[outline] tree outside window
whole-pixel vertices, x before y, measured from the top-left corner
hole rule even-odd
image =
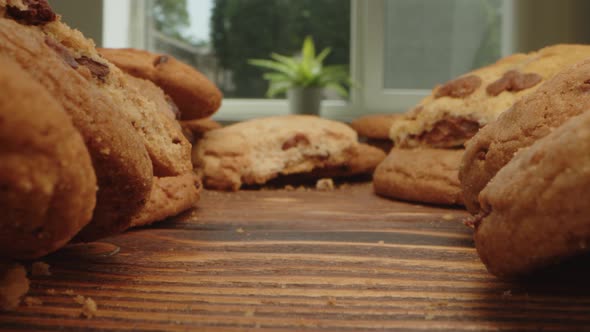
[[[194,38],[189,28],[191,16],[188,1],[204,1],[202,0],[154,0],[152,9],[154,30],[150,34],[154,39],[154,47],[156,51],[171,53],[182,60],[191,64],[203,72],[219,86],[226,98],[264,98],[269,83],[262,79],[262,70],[247,64],[249,58],[266,58],[273,52],[294,56],[299,50],[305,36],[312,35],[318,48],[331,47],[333,51],[326,61],[327,64],[348,64],[350,60],[350,1],[332,0],[211,0],[210,26],[210,35],[205,41]]]

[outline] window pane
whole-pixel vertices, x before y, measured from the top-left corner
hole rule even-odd
[[[290,56],[298,53],[304,38],[308,35],[313,36],[318,52],[325,47],[332,47],[332,52],[325,64],[349,64],[350,42],[350,1],[342,0],[153,0],[153,28],[149,34],[151,48],[157,51],[169,53],[196,67],[216,83],[224,93],[226,98],[264,98],[268,84],[261,76],[263,71],[248,64],[247,60],[251,58],[268,58],[274,52]]]
[[[501,12],[502,0],[385,0],[385,34],[384,88],[389,89],[430,89],[436,84],[444,82],[470,70],[491,63],[501,56],[501,27],[502,19]]]

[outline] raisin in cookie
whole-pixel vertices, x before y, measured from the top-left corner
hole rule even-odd
[[[397,147],[408,147],[427,146],[440,148],[459,147],[478,132],[481,127],[494,120],[520,98],[535,91],[542,82],[550,78],[558,72],[590,56],[590,46],[582,45],[555,45],[527,54],[516,54],[502,59],[492,65],[475,70],[440,86],[435,87],[430,95],[424,99],[402,119],[394,123],[391,128],[390,136]]]
[[[590,112],[585,112],[568,120],[561,126],[529,147],[520,151],[505,167],[501,169],[480,194],[481,212],[473,222],[475,229],[474,239],[478,253],[490,272],[500,277],[511,277],[518,276],[589,250],[590,246],[590,206],[588,202],[590,198],[590,131]]]
[[[393,149],[387,157],[377,168],[373,176],[374,191],[381,196],[409,201],[447,205],[463,205],[463,200],[458,175],[458,170],[464,150],[440,149]]]
[[[243,185],[260,185],[279,176],[311,172],[315,169],[335,167],[343,165],[357,154],[357,134],[345,124],[312,116],[301,116],[291,115],[256,119],[244,122],[207,132],[201,140],[197,142],[193,150],[193,162],[197,170],[202,176],[205,187],[224,190],[237,190]]]
[[[122,230],[128,226],[132,217],[147,201],[151,187],[153,172],[149,156],[141,139],[130,123],[121,120],[122,116],[119,107],[113,100],[85,76],[91,71],[88,66],[79,64],[75,55],[62,45],[57,43],[40,29],[43,24],[47,25],[46,19],[56,19],[46,13],[48,6],[43,11],[25,10],[15,6],[7,5],[5,0],[0,0],[0,53],[14,60],[52,95],[67,113],[82,136],[90,154],[97,177],[99,189],[91,223],[86,226],[82,232],[84,239],[90,240]],[[89,65],[99,75],[107,74],[103,66],[94,67]],[[27,1],[28,6],[41,5],[45,1]]]
[[[36,81],[13,60],[0,55],[0,85],[2,92],[0,96],[0,210],[2,214],[0,221],[0,257],[24,259],[34,259],[47,254],[63,246],[71,239],[90,221],[96,200],[97,183],[95,174],[88,151],[80,134],[75,128],[61,105]]]
[[[367,144],[381,148],[384,152],[389,152],[393,146],[393,143],[389,136],[389,132],[394,122],[402,118],[403,114],[376,114],[374,115],[369,115],[358,118],[351,122],[351,127],[357,132],[360,139],[365,139]]]
[[[510,161],[518,150],[531,145],[538,139],[547,135],[553,130],[571,117],[590,109],[590,59],[587,59],[561,72],[545,83],[535,92],[515,103],[511,109],[501,115],[497,121],[491,123],[482,129],[473,139],[468,142],[460,173],[460,178],[464,193],[466,206],[474,214],[479,211],[478,194],[499,170]]]
[[[218,88],[202,74],[192,67],[177,60],[170,55],[157,54],[142,50],[134,49],[100,49],[101,54],[120,68],[131,75],[149,80],[162,88],[174,101],[181,111],[182,119],[187,120],[208,117],[218,110],[221,104],[222,95]]]

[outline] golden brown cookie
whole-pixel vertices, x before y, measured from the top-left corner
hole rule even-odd
[[[410,147],[425,146],[441,148],[459,147],[478,132],[480,128],[494,120],[520,98],[535,91],[542,83],[564,69],[590,56],[590,45],[570,45],[564,44],[551,46],[528,54],[516,54],[502,59],[496,63],[470,72],[433,89],[431,95],[424,99],[402,119],[392,124],[390,136],[397,147]]]
[[[186,137],[187,135],[192,144],[199,139],[201,139],[205,133],[212,130],[221,128],[222,126],[221,124],[210,118],[203,118],[205,119],[186,120],[180,122],[184,132]]]
[[[133,218],[132,227],[142,226],[171,217],[191,208],[195,207],[200,197],[201,184],[197,176],[192,171],[184,175],[173,177],[155,178],[149,201],[139,213]]]
[[[466,206],[473,213],[477,213],[479,209],[478,195],[485,186],[503,166],[507,164],[518,150],[531,145],[538,139],[547,135],[554,129],[571,117],[590,109],[590,58],[563,71],[545,83],[535,92],[520,100],[509,110],[500,116],[498,120],[484,127],[473,139],[468,142],[460,173],[460,178],[463,188]]]
[[[392,125],[396,120],[402,118],[403,114],[374,114],[360,117],[351,122],[351,127],[358,133],[359,137],[366,137],[372,139],[379,139],[390,140],[389,132]]]
[[[131,216],[141,208],[149,196],[153,174],[150,159],[140,137],[129,123],[121,120],[122,116],[118,106],[112,99],[85,76],[91,70],[85,65],[78,64],[74,56],[66,49],[58,44],[41,30],[39,25],[27,25],[27,21],[21,18],[29,15],[14,7],[6,7],[5,0],[0,0],[0,15],[15,12],[6,18],[0,18],[0,53],[15,60],[61,104],[82,136],[90,154],[97,177],[99,188],[96,205],[91,223],[87,225],[80,236],[81,239],[90,240],[120,231],[129,225]],[[27,20],[35,22],[41,20],[48,15],[36,19],[34,15]],[[45,2],[28,1],[29,4],[40,4]],[[20,17],[17,22],[14,17]]]
[[[191,170],[190,155],[191,146],[184,136],[176,121],[160,110],[157,103],[150,99],[150,91],[138,90],[133,84],[129,84],[128,76],[124,74],[121,70],[100,56],[91,40],[86,39],[79,31],[72,29],[60,21],[54,21],[40,27],[48,39],[63,56],[73,58],[78,64],[76,69],[90,82],[93,87],[100,90],[117,105],[121,120],[125,120],[132,125],[136,133],[140,136],[152,162],[155,176],[173,176],[183,174]]]
[[[359,135],[359,139],[363,140],[368,144],[379,148],[387,153],[393,148],[393,142],[389,136],[389,132],[393,123],[397,120],[402,118],[403,114],[375,114],[361,117],[352,121],[351,126],[357,133]]]
[[[4,56],[0,55],[0,153],[0,210],[2,214],[0,221],[0,257],[33,259],[47,254],[63,246],[90,221],[96,200],[97,183],[95,174],[88,151],[81,136],[60,104],[37,82],[14,61]]]
[[[149,100],[155,103],[159,111],[166,116],[173,120],[177,120],[180,116],[180,113],[177,107],[171,98],[163,92],[164,91],[150,81],[132,76],[128,74],[125,74],[125,79],[129,85],[137,90]]]
[[[225,190],[237,190],[243,185],[260,185],[281,175],[308,173],[317,168],[331,168],[343,165],[357,153],[357,135],[350,127],[342,123],[313,116],[290,115],[261,118],[239,123],[207,132],[203,138],[197,142],[193,150],[193,162],[197,171],[202,177],[206,188]]]
[[[577,254],[588,252],[590,245],[590,206],[589,202],[590,173],[590,113],[586,112],[572,118],[546,136],[540,139],[528,148],[521,150],[505,167],[501,169],[480,194],[481,212],[473,222],[475,229],[475,242],[478,253],[490,272],[500,277],[512,277],[522,275]]]
[[[313,178],[333,178],[350,177],[358,175],[371,175],[376,168],[386,157],[386,153],[380,149],[367,144],[359,143],[350,158],[340,166],[314,169],[309,175]]]
[[[463,205],[463,200],[458,175],[458,170],[464,150],[422,149],[407,150],[403,149],[393,149],[387,157],[377,168],[373,176],[374,189],[377,194],[390,198],[416,202],[449,205]]]
[[[135,49],[100,49],[100,53],[106,58],[120,68],[131,75],[152,81],[170,95],[180,110],[182,119],[187,120],[208,117],[218,110],[221,104],[222,95],[218,88],[202,74],[192,67],[177,60],[171,56],[167,55],[151,53],[147,51]]]

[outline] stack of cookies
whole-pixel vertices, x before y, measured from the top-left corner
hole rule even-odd
[[[101,55],[90,40],[61,22],[45,0],[0,0],[0,84],[5,92],[0,99],[0,169],[0,208],[5,215],[0,226],[0,256],[18,258],[35,258],[56,250],[71,240],[90,241],[122,231],[129,227],[147,224],[178,213],[195,205],[199,198],[200,183],[192,170],[190,142],[184,136],[177,117],[204,118],[211,115],[219,107],[221,96],[217,88],[196,71],[168,57],[141,52],[132,62],[147,64],[141,71],[126,68],[132,77]]]
[[[469,222],[475,231],[475,242],[478,253],[490,272],[503,277],[521,276],[566,258],[587,252],[590,244],[590,206],[587,202],[590,198],[590,112],[590,57],[577,64],[564,70],[543,84],[533,93],[521,99],[495,121],[486,126],[468,142],[459,175],[467,208],[476,216]]]
[[[528,54],[516,54],[503,59],[492,65],[472,72],[433,89],[432,94],[391,126],[390,136],[396,145],[384,162],[377,167],[374,177],[374,188],[378,194],[393,198],[437,204],[464,204],[474,216],[468,223],[474,230],[474,239],[479,256],[490,272],[501,277],[520,277],[567,258],[587,253],[590,246],[589,192],[590,182],[590,113],[585,111],[590,110],[590,45],[556,45]]]
[[[159,91],[152,94],[157,94],[161,105],[165,102],[171,105],[180,121],[186,137],[192,143],[203,136],[205,132],[222,126],[210,118],[221,106],[222,95],[218,88],[213,84],[202,74],[190,66],[179,61],[169,55],[155,54],[144,50],[132,49],[103,49],[99,49],[100,54],[136,80],[156,84]],[[146,90],[153,90],[148,87]]]
[[[414,108],[392,123],[389,134],[395,146],[383,163],[378,166],[374,175],[374,187],[377,194],[387,197],[405,200],[446,205],[461,205],[465,204],[458,175],[464,151],[464,144],[475,135],[483,127],[495,120],[518,100],[533,93],[559,72],[590,56],[590,46],[582,45],[556,45],[527,54],[517,54],[506,57],[491,65],[473,71],[433,89],[431,95],[425,98]]]

